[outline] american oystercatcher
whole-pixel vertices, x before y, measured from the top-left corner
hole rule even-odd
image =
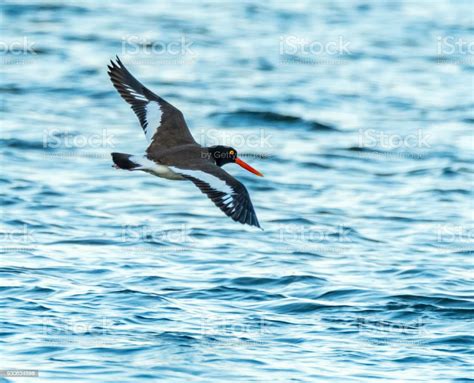
[[[244,185],[221,168],[224,164],[235,163],[258,176],[264,176],[239,158],[235,149],[231,147],[221,146],[203,147],[194,140],[183,116],[182,112],[140,83],[125,67],[117,56],[116,62],[111,60],[108,73],[113,84],[121,96],[131,107],[137,116],[149,144],[144,155],[133,155],[121,153],[111,153],[116,168],[134,171],[143,171],[159,177],[175,180],[188,180],[192,182],[205,194],[229,217],[240,223],[260,227],[259,223],[248,192]]]

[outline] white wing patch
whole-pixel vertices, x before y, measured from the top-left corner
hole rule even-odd
[[[170,166],[173,171],[196,178],[208,184],[212,189],[225,193],[226,195],[224,198],[224,200],[231,198],[234,191],[225,181],[213,175],[200,170],[196,170],[182,169]]]
[[[224,180],[217,176],[223,173],[219,172],[216,175],[211,167],[208,172],[202,170],[192,169],[185,169],[174,166],[168,167],[175,173],[192,182],[200,189],[202,193],[206,194],[218,208],[235,221],[255,226],[260,227],[247,191],[243,185],[228,175],[223,174]]]
[[[145,134],[148,141],[151,142],[154,135],[161,124],[162,112],[160,105],[156,102],[150,102],[145,106],[146,114],[146,123]]]
[[[138,167],[134,169],[141,170],[150,170],[154,168],[154,167],[158,165],[144,156],[138,156],[134,155],[129,158],[129,159],[136,164],[141,165]]]
[[[124,88],[128,91],[130,95],[134,97],[136,100],[143,101],[148,101],[148,99],[143,95],[137,92],[127,84],[122,84]]]

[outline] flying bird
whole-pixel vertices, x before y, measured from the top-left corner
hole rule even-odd
[[[139,82],[126,68],[117,56],[115,61],[111,60],[108,73],[114,86],[124,100],[130,104],[139,121],[149,145],[144,155],[134,155],[122,153],[111,153],[115,168],[133,171],[143,171],[156,176],[172,180],[188,180],[195,184],[221,210],[234,221],[261,228],[248,192],[244,185],[224,170],[222,166],[234,162],[257,176],[263,176],[262,174],[239,158],[234,148],[220,145],[208,147],[201,146],[194,140],[181,111],[151,91]]]

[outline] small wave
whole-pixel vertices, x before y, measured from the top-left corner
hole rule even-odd
[[[306,225],[314,225],[317,223],[314,221],[306,218],[300,217],[298,218],[284,218],[271,220],[270,222],[277,224],[281,224]]]
[[[174,292],[170,294],[173,298],[202,299],[226,299],[248,301],[265,301],[285,298],[285,296],[281,294],[273,294],[257,289],[248,289],[224,286],[217,286],[209,289]]]
[[[302,162],[301,165],[309,168],[322,169],[332,169],[333,167],[333,166],[320,163],[312,161],[308,161],[306,162]]]
[[[461,189],[457,188],[449,189],[442,189],[436,188],[434,189],[429,189],[425,191],[425,192],[437,194],[441,195],[450,194],[472,195],[472,189]]]
[[[52,245],[66,244],[85,245],[100,245],[104,246],[111,245],[118,245],[117,241],[114,239],[92,238],[74,238],[76,239],[71,239],[55,241],[50,243]],[[120,244],[124,245],[123,244],[122,241]]]
[[[0,139],[0,147],[2,146],[10,148],[21,149],[47,150],[46,149],[43,142],[25,140],[13,138],[11,139]]]
[[[281,314],[302,314],[315,312],[325,310],[331,310],[340,311],[344,307],[351,307],[346,305],[328,305],[312,302],[290,302],[292,303],[287,303],[272,305],[267,308],[272,311]]]
[[[330,125],[314,121],[307,120],[296,116],[282,114],[274,112],[246,110],[239,110],[234,112],[220,113],[215,113],[211,114],[211,117],[218,117],[227,123],[240,125],[244,124],[245,125],[256,122],[266,124],[280,124],[300,126],[309,128],[316,131],[338,131],[338,129]]]
[[[17,3],[13,4],[2,4],[3,12],[10,16],[21,16],[25,14],[34,14],[42,12],[69,12],[75,14],[83,14],[88,12],[88,8],[76,5],[68,4],[57,4],[53,3],[35,4],[30,2],[26,4]]]
[[[287,286],[291,284],[301,282],[311,285],[326,283],[325,279],[309,275],[289,275],[284,277],[274,278],[250,277],[240,277],[230,280],[229,282],[236,285],[243,286],[263,286],[268,287],[283,286]]]
[[[426,303],[431,304],[435,306],[442,307],[452,307],[466,309],[470,308],[474,310],[474,304],[468,300],[461,299],[457,298],[447,297],[440,296],[440,297],[425,296],[409,294],[403,295],[396,295],[392,297],[402,301],[420,303]]]
[[[442,337],[427,341],[426,344],[429,345],[434,345],[438,346],[445,345],[450,347],[455,346],[468,346],[474,344],[474,336],[470,335],[457,335],[455,336],[448,336]]]
[[[371,292],[367,290],[355,289],[340,289],[338,290],[334,290],[328,291],[318,296],[316,299],[326,299],[330,300],[342,298],[346,298],[356,296],[364,295],[369,293]]]

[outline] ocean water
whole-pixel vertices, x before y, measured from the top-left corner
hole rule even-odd
[[[470,1],[201,1],[113,1],[8,1],[2,1],[0,180],[2,197],[0,241],[0,382],[187,382],[473,382],[473,183],[474,179],[473,8]],[[145,85],[182,110],[195,138],[204,145],[233,145],[246,161],[266,175],[261,179],[232,164],[224,169],[246,184],[264,231],[231,222],[190,183],[166,181],[143,173],[113,169],[109,152],[142,153],[147,145],[134,114],[111,86],[105,67],[116,54]],[[33,373],[38,377],[14,377]]]

